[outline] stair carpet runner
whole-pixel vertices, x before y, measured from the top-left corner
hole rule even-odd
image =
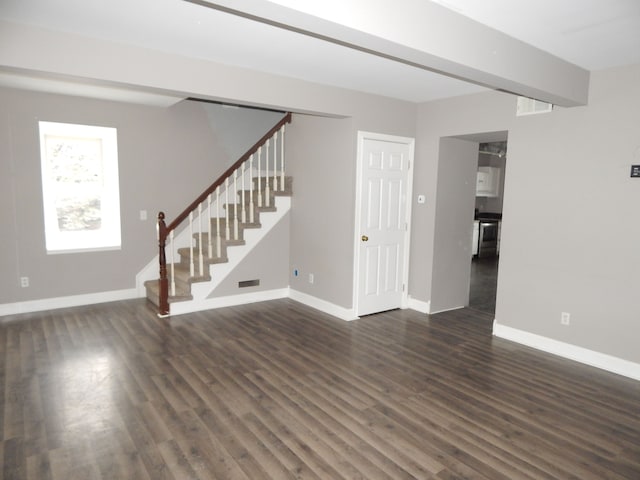
[[[208,257],[208,231],[198,232],[193,233],[195,245],[193,249],[194,265],[199,265],[199,256],[203,254],[204,271],[205,275],[200,276],[197,267],[193,277],[190,273],[191,255],[192,250],[188,247],[176,250],[180,257],[180,261],[174,265],[175,283],[175,295],[169,294],[169,303],[192,300],[191,289],[191,284],[197,282],[206,282],[211,280],[209,265],[228,262],[227,248],[246,244],[243,235],[244,229],[251,228],[261,228],[259,212],[276,212],[275,201],[275,196],[292,196],[292,177],[285,177],[284,189],[279,185],[280,177],[276,180],[280,189],[274,190],[274,177],[253,177],[254,222],[250,222],[249,202],[251,194],[249,190],[238,192],[238,196],[245,195],[246,222],[242,222],[241,211],[242,203],[225,204],[223,207],[226,212],[226,217],[220,217],[219,221],[215,217],[210,219],[212,236],[212,257]],[[159,306],[160,280],[150,280],[145,283],[147,297],[154,305]],[[234,239],[234,220],[238,217],[238,238]],[[261,183],[260,192],[262,198],[261,207],[258,200],[258,179]],[[227,220],[229,220],[230,240],[226,239]],[[220,237],[220,256],[217,255],[218,247],[217,242]],[[167,271],[171,273],[171,265],[167,264]],[[201,237],[203,245],[201,250],[199,242]],[[268,190],[269,202],[265,201]],[[218,223],[220,228],[219,236],[217,231]]]

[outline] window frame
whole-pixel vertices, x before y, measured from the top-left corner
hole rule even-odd
[[[43,121],[39,121],[40,151],[45,239],[46,254],[79,253],[83,252],[117,250],[121,250],[121,228],[118,162],[117,129],[113,127]],[[101,139],[102,167],[102,176],[103,186],[101,198],[101,228],[94,230],[60,231],[56,206],[55,181],[52,177],[47,151],[47,136],[75,138],[80,140],[91,139]]]

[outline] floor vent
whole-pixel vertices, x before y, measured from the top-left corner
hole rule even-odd
[[[238,287],[241,288],[257,286],[261,285],[259,279],[255,279],[253,280],[238,281]]]

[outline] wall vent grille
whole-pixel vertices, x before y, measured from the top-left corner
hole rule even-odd
[[[545,113],[551,112],[553,108],[553,104],[548,103],[526,97],[518,96],[517,101],[516,116],[520,116],[536,114]]]

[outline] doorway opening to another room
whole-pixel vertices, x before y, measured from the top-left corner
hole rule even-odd
[[[478,152],[473,234],[472,241],[472,254],[469,284],[469,307],[490,314],[495,314],[502,217],[504,193],[504,183],[507,152],[507,140],[498,139],[494,137],[489,141],[480,142]]]

